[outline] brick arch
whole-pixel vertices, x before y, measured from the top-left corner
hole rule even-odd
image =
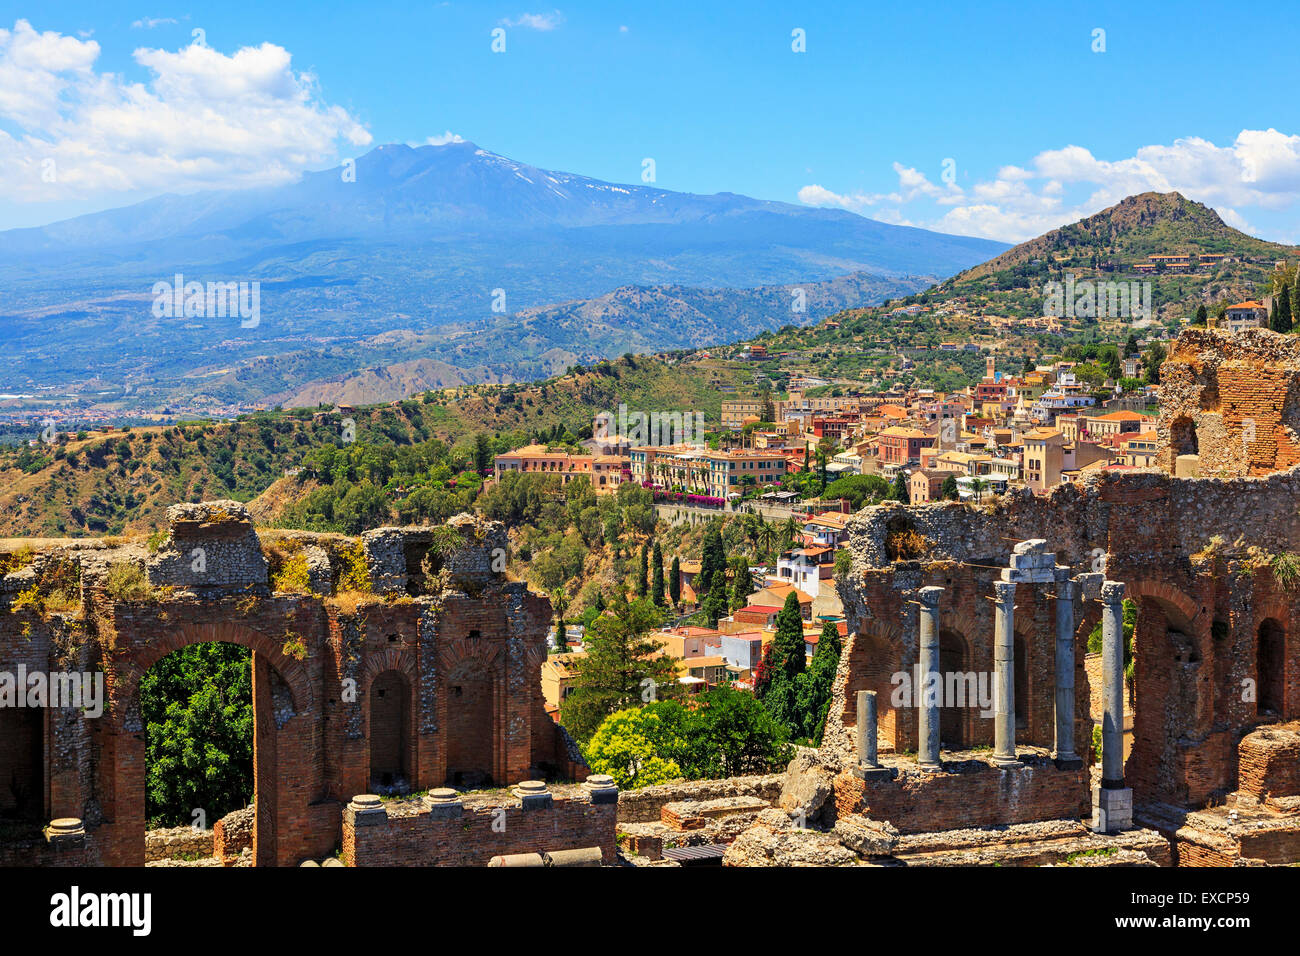
[[[1183,591],[1165,581],[1141,578],[1126,581],[1125,598],[1136,601],[1143,597],[1153,598],[1167,606],[1172,606],[1182,615],[1183,623],[1187,624],[1196,619],[1200,611],[1200,605]]]
[[[253,838],[254,863],[259,866],[288,865],[301,856],[302,834],[293,823],[308,816],[307,805],[316,795],[314,783],[304,787],[302,779],[285,768],[302,767],[307,755],[315,748],[313,719],[316,703],[306,664],[286,654],[281,640],[234,620],[182,623],[151,640],[109,656],[109,711],[116,726],[109,724],[100,781],[107,828],[106,857],[116,865],[144,865],[145,801],[145,742],[139,704],[140,683],[147,670],[170,653],[191,645],[218,642],[248,647],[253,653],[254,733],[254,787],[256,811]],[[287,688],[294,715],[278,725],[270,701],[272,676]]]
[[[373,789],[397,785],[400,774],[408,790],[417,787],[417,718],[415,669],[408,656],[394,649],[387,649],[368,662],[361,679],[362,723],[368,761],[367,787]],[[400,690],[400,695],[394,704],[385,698],[377,716],[375,694],[375,690]],[[393,682],[380,679],[396,675],[396,687],[391,686]],[[381,731],[376,732],[375,721],[378,717]]]
[[[385,648],[383,651],[368,657],[362,671],[358,689],[360,693],[368,693],[371,684],[376,677],[387,671],[398,671],[413,686],[416,680],[416,670],[412,654],[397,648]]]
[[[447,642],[439,648],[438,657],[439,673],[449,674],[459,667],[477,664],[490,670],[497,664],[501,654],[501,647],[494,642],[463,638]]]
[[[150,641],[129,657],[113,661],[109,698],[118,708],[125,729],[135,732],[143,729],[139,709],[139,685],[144,675],[155,664],[170,653],[195,644],[219,642],[242,646],[265,658],[289,689],[295,713],[299,714],[314,709],[314,696],[304,662],[285,654],[283,643],[236,621],[224,620],[210,622],[181,624],[161,638]]]
[[[1190,774],[1172,742],[1192,730],[1186,711],[1199,712],[1199,706],[1186,695],[1200,693],[1181,679],[1182,669],[1176,665],[1181,655],[1194,654],[1202,660],[1201,641],[1211,628],[1212,608],[1201,614],[1201,605],[1178,586],[1152,578],[1129,579],[1124,598],[1137,602],[1138,610],[1133,642],[1134,680],[1132,686],[1132,733],[1124,774],[1139,801],[1161,800],[1185,805],[1190,798]],[[1185,642],[1170,633],[1182,633]]]

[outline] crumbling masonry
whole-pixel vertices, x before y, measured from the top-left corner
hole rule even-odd
[[[459,515],[442,528],[381,528],[359,539],[281,531],[265,548],[242,505],[229,501],[171,507],[168,534],[156,550],[104,541],[79,542],[38,552],[30,562],[7,558],[11,568],[0,580],[0,672],[103,672],[107,699],[100,717],[72,708],[0,707],[0,864],[140,865],[145,862],[145,744],[138,693],[142,675],[165,655],[189,644],[222,640],[252,649],[255,789],[253,856],[257,865],[289,865],[329,856],[343,846],[346,809],[357,794],[424,792],[448,785],[462,790],[550,778],[581,782],[587,771],[571,738],[546,715],[539,682],[551,612],[549,601],[504,575],[505,533],[501,524]],[[549,837],[545,850],[612,845],[612,821],[576,808],[603,806],[581,789],[558,810],[532,819],[594,820],[590,833],[576,825]],[[484,848],[459,847],[454,828],[441,843],[447,861],[474,861]],[[73,596],[60,611],[41,606],[53,581],[72,582]],[[289,564],[301,573],[276,577]],[[272,581],[294,581],[273,592]]]
[[[1294,635],[1300,616],[1300,442],[1300,348],[1294,338],[1258,331],[1235,335],[1200,331],[1183,334],[1164,365],[1159,429],[1163,469],[1098,475],[1039,497],[1016,493],[982,507],[953,504],[868,507],[850,522],[852,569],[839,585],[850,625],[822,750],[822,762],[834,769],[836,810],[887,821],[904,834],[1085,818],[1099,834],[1162,834],[1180,864],[1285,863],[1300,861],[1300,643]],[[1124,602],[1136,611],[1130,666],[1125,660]],[[900,673],[912,689],[937,688],[899,705]],[[978,681],[988,678],[992,700],[976,700]],[[1100,661],[1088,643],[1101,624]],[[1097,762],[1093,725],[1099,729],[1101,760]]]

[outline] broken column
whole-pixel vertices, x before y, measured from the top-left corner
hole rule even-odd
[[[875,691],[864,690],[857,693],[857,735],[858,763],[854,770],[855,775],[864,780],[876,777],[892,777],[888,768],[881,767],[878,761],[877,748],[878,717],[877,710],[877,695]]]
[[[1057,567],[1056,575],[1055,714],[1054,749],[1053,758],[1058,769],[1071,770],[1082,768],[1082,761],[1074,751],[1074,716],[1075,712],[1074,583],[1070,578],[1068,567]]]
[[[918,766],[925,770],[940,770],[940,733],[939,706],[941,701],[943,681],[940,671],[939,624],[939,600],[944,588],[931,586],[919,590],[919,666],[920,672],[918,736]]]
[[[1018,766],[1015,743],[1014,648],[1014,611],[1015,583],[1002,581],[994,583],[995,617],[994,654],[995,728],[995,743],[993,762],[1002,767]]]
[[[1132,827],[1132,790],[1125,786],[1123,759],[1123,725],[1124,657],[1123,604],[1125,586],[1122,582],[1106,581],[1101,586],[1103,647],[1102,656],[1104,713],[1102,731],[1102,777],[1100,786],[1094,789],[1093,831],[1101,833],[1112,833]]]

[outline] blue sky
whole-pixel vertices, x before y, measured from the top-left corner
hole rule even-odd
[[[1277,241],[1300,242],[1300,122],[1295,81],[1300,72],[1300,20],[1265,4],[1183,4],[1142,11],[1125,4],[828,5],[801,3],[397,3],[244,3],[99,2],[0,5],[0,228],[37,224],[170,191],[278,182],[389,142],[419,143],[453,134],[523,162],[623,182],[639,180],[643,158],[654,158],[659,187],[696,192],[734,191],[762,198],[838,206],[880,219],[1014,241],[1095,211],[1134,191],[1176,189],[1216,207],[1231,224]],[[493,53],[491,30],[505,30],[505,53]],[[795,29],[805,31],[806,52],[791,50]]]

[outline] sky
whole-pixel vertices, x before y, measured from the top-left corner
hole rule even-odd
[[[712,2],[415,2],[172,1],[0,2],[0,229],[41,224],[170,192],[275,184],[336,164],[383,143],[437,143],[459,138],[522,162],[617,182],[641,182],[649,158],[659,188],[701,193],[730,191],[760,198],[843,208],[883,221],[1015,242],[1095,212],[1132,193],[1175,190],[1214,207],[1229,224],[1266,239],[1300,244],[1300,18],[1265,3],[1100,4]]]

